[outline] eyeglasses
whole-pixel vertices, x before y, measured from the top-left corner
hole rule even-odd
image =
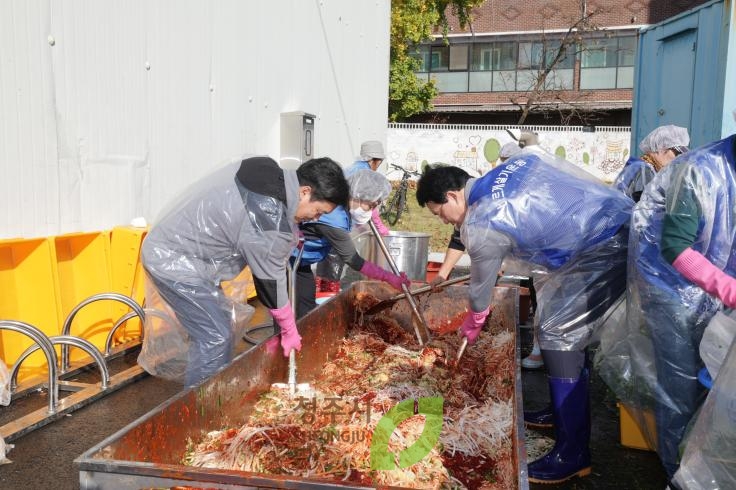
[[[366,211],[370,211],[374,209],[379,205],[378,201],[373,202],[355,199],[351,199],[351,203],[352,202],[358,205]]]
[[[673,147],[669,148],[670,152],[671,150],[675,156],[676,157],[686,152],[687,150],[688,149],[680,146],[675,146],[677,147]]]

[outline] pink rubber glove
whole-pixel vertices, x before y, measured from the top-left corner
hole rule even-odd
[[[687,248],[676,258],[672,265],[686,278],[710,294],[720,299],[728,308],[736,308],[736,280],[718,268],[700,253],[691,248]]]
[[[371,219],[376,227],[377,230],[381,236],[385,236],[389,234],[390,231],[386,225],[381,221],[379,209],[380,208],[376,207],[372,211],[372,215]]]
[[[360,270],[361,273],[370,278],[383,281],[389,284],[394,288],[398,290],[402,290],[402,285],[410,286],[411,282],[405,273],[401,272],[399,276],[387,271],[375,264],[369,261],[365,261],[363,266]]]
[[[485,324],[486,319],[490,311],[490,307],[487,307],[484,311],[478,312],[468,311],[461,326],[460,331],[461,334],[468,339],[468,344],[473,344],[476,340]]]
[[[284,356],[288,357],[292,348],[297,351],[301,351],[301,337],[298,332],[294,315],[290,304],[288,301],[286,305],[280,308],[270,310],[271,315],[281,328],[281,344]]]

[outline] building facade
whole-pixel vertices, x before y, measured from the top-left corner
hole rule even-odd
[[[473,123],[478,124],[519,124],[524,106],[529,108],[524,124],[629,125],[631,115],[634,66],[638,32],[641,28],[668,18],[705,2],[701,0],[631,0],[609,1],[564,0],[524,2],[488,0],[474,11],[471,24],[462,29],[452,17],[446,41],[440,33],[433,40],[417,47],[413,54],[420,62],[418,77],[423,80],[434,80],[439,93],[433,102],[435,111],[412,118],[414,122]]]

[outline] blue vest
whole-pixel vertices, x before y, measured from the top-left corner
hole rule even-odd
[[[318,239],[305,240],[304,247],[304,251],[299,265],[310,265],[322,261],[327,256],[331,249],[331,244],[326,238],[322,237]],[[345,230],[349,232],[351,228],[351,224],[349,214],[342,206],[337,206],[332,212],[321,216],[317,222],[336,228]],[[295,249],[292,253],[292,257],[296,257],[299,251]]]
[[[355,163],[344,171],[345,177],[348,177],[359,170],[372,170],[368,161],[359,160],[354,162]]]
[[[517,258],[553,269],[559,268],[577,254],[613,236],[630,218],[633,201],[607,186],[590,182],[558,169],[544,162],[537,154],[527,154],[513,157],[475,181],[468,197],[468,223],[472,226],[487,226],[509,237],[512,242],[512,254]]]

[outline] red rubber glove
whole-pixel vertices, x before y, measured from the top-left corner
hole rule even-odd
[[[280,308],[269,310],[274,319],[281,328],[281,344],[284,356],[288,357],[291,350],[295,348],[296,352],[301,350],[301,337],[298,332],[294,315],[291,305],[287,301],[286,305]]]
[[[710,294],[721,300],[725,306],[732,308],[736,308],[736,280],[721,270],[700,253],[691,248],[687,248],[676,258],[672,265],[686,278]]]
[[[383,281],[389,284],[394,288],[398,290],[402,290],[402,285],[410,286],[411,282],[405,273],[401,272],[399,276],[387,271],[375,264],[369,261],[365,261],[363,266],[360,270],[361,273],[370,278]]]
[[[476,340],[480,333],[490,312],[490,306],[481,312],[468,311],[461,326],[460,331],[462,335],[468,339],[468,344],[473,344]]]

